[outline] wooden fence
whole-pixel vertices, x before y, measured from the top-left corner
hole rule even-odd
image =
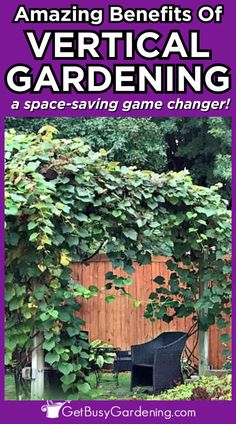
[[[169,325],[159,320],[154,323],[152,323],[143,316],[145,305],[150,293],[156,289],[156,284],[152,281],[158,274],[167,279],[169,272],[165,263],[168,258],[162,257],[154,257],[152,263],[148,265],[142,265],[134,264],[136,272],[132,275],[134,282],[132,286],[127,286],[126,289],[132,296],[132,298],[122,295],[114,289],[107,291],[100,291],[96,297],[87,301],[83,300],[81,309],[79,315],[86,321],[85,328],[89,333],[90,341],[97,338],[110,343],[115,347],[129,350],[131,345],[145,342],[154,338],[160,333],[164,331],[188,331],[192,324],[191,317],[173,320]],[[100,289],[105,283],[105,273],[112,270],[112,266],[106,255],[97,255],[88,265],[72,264],[72,275],[75,280],[86,287],[92,285],[96,285]],[[209,363],[216,369],[220,369],[225,361],[222,352],[223,347],[219,340],[220,332],[214,325],[210,330],[209,341]],[[111,294],[116,294],[116,300],[112,303],[107,303],[104,297]],[[131,302],[135,299],[139,300],[143,302],[138,308],[134,308]],[[189,347],[192,348],[197,339],[194,335],[188,342]],[[125,276],[124,272],[120,270],[114,270],[117,275]],[[227,331],[231,331],[230,327]]]

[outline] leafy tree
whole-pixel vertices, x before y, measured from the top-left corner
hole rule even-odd
[[[48,124],[55,126],[58,129],[58,138],[66,138],[81,137],[96,151],[104,147],[108,152],[108,160],[120,162],[124,165],[129,166],[136,166],[140,169],[149,169],[160,172],[166,169],[167,160],[166,159],[166,149],[163,130],[149,118],[87,118],[66,118],[7,118],[6,123],[6,128],[14,128],[18,131],[38,132],[41,127]]]
[[[175,118],[170,118],[48,118],[6,118],[6,128],[14,128],[20,131],[36,132],[44,125],[50,124],[58,128],[58,138],[83,137],[95,151],[104,148],[109,151],[108,159],[120,162],[128,166],[136,166],[140,169],[150,169],[156,172],[172,170],[177,171],[188,169],[195,183],[207,187],[220,181],[223,185],[220,191],[223,197],[231,199],[231,144],[232,140],[231,127],[231,120],[226,118]]]
[[[61,378],[63,388],[69,398],[77,398],[78,392],[88,390],[85,371],[89,366],[88,344],[82,328],[84,321],[79,317],[80,298],[90,299],[98,290],[93,284],[87,289],[71,280],[70,262],[75,260],[85,264],[96,252],[105,251],[112,262],[114,268],[121,267],[128,275],[122,278],[112,273],[107,274],[104,289],[115,288],[124,294],[126,285],[132,284],[133,261],[143,264],[150,263],[152,254],[163,254],[173,258],[168,264],[171,273],[169,289],[164,290],[159,276],[156,280],[158,288],[150,297],[146,313],[146,318],[170,321],[174,316],[181,317],[209,309],[199,317],[200,326],[206,330],[217,319],[222,327],[224,313],[231,313],[228,305],[230,298],[230,267],[224,255],[229,254],[231,233],[230,213],[227,209],[227,202],[221,199],[217,186],[206,188],[194,185],[187,172],[159,174],[148,171],[140,171],[108,161],[106,151],[95,152],[79,139],[54,139],[56,130],[53,126],[42,127],[38,134],[16,134],[12,131],[6,134],[6,199],[5,204],[6,226],[6,288],[5,292],[6,310],[6,364],[12,363],[12,356],[17,348],[31,348],[31,339],[36,332],[40,331],[44,339],[45,361],[63,374]],[[106,297],[107,302],[115,300],[112,293]],[[178,267],[180,261],[185,265],[184,270]],[[205,288],[202,294],[203,283]]]
[[[224,198],[231,199],[231,145],[232,141],[231,120],[226,118],[220,118],[171,118],[161,121],[155,118],[153,120],[161,127],[161,131],[165,133],[168,163],[167,168],[177,171],[188,169],[195,183],[204,186],[208,186],[220,182],[223,184],[221,191]]]

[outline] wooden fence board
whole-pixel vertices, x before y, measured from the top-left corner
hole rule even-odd
[[[130,349],[131,345],[145,342],[152,339],[164,331],[188,331],[192,324],[191,317],[173,320],[170,324],[165,323],[160,320],[152,323],[143,316],[145,309],[145,305],[150,293],[155,290],[156,286],[153,280],[157,275],[161,275],[167,280],[169,272],[165,263],[168,258],[162,257],[154,257],[151,264],[141,266],[137,264],[134,265],[136,271],[132,276],[134,281],[133,285],[127,287],[127,292],[132,295],[132,299],[127,296],[122,296],[114,289],[106,291],[99,291],[98,295],[91,299],[82,301],[82,307],[78,314],[86,321],[85,328],[89,333],[90,341],[98,338],[110,343],[115,347],[123,349]],[[87,265],[72,263],[72,276],[74,280],[86,287],[90,285],[96,285],[99,289],[105,285],[105,273],[112,270],[112,266],[106,255],[98,255]],[[220,335],[225,329],[220,331],[214,326],[212,326],[209,333],[209,362],[214,369],[220,369],[225,361],[222,352],[223,347],[219,340]],[[105,302],[105,297],[111,294],[117,295],[117,299],[112,303]],[[140,307],[134,308],[131,302],[136,299],[143,303]],[[196,335],[187,342],[191,349],[196,341]],[[114,273],[121,276],[125,275],[121,269],[115,269]],[[227,328],[227,332],[231,333],[231,328]],[[194,353],[198,354],[197,349]]]

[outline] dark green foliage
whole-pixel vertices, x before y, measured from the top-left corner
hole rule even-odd
[[[58,128],[58,138],[84,137],[89,145],[96,151],[103,147],[109,151],[108,160],[118,161],[127,166],[136,166],[140,169],[150,169],[157,172],[173,170],[178,171],[187,169],[192,177],[194,183],[204,186],[208,186],[221,182],[223,185],[220,191],[223,197],[229,199],[231,198],[231,147],[232,141],[231,120],[227,118],[207,118],[82,118],[6,118],[6,128],[14,128],[18,131],[37,132],[42,126],[50,124]]]
[[[223,197],[231,199],[231,151],[232,139],[231,120],[227,118],[201,118],[167,118],[161,122],[156,118],[153,119],[165,135],[167,151],[168,169],[179,171],[185,168],[188,169],[195,183],[204,186],[209,186],[213,184],[221,182],[223,186],[221,190]]]
[[[136,166],[140,169],[151,169],[160,172],[166,169],[167,162],[166,159],[166,151],[165,142],[162,129],[149,118],[67,118],[35,118],[31,119],[19,118],[7,118],[6,123],[6,128],[14,128],[18,131],[38,132],[41,127],[49,124],[56,127],[58,131],[58,138],[68,138],[81,137],[96,151],[104,147],[108,152],[108,160],[120,162],[124,165],[131,166]]]

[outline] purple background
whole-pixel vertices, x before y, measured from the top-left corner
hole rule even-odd
[[[47,90],[40,94],[15,94],[8,91],[4,84],[4,75],[8,67],[16,63],[23,63],[31,65],[36,70],[43,63],[34,61],[27,43],[23,34],[23,29],[34,29],[38,32],[42,29],[63,29],[80,30],[91,29],[97,31],[101,29],[121,29],[142,31],[150,29],[160,31],[163,35],[163,39],[170,30],[180,29],[184,37],[189,29],[199,29],[201,33],[201,49],[212,49],[213,57],[211,62],[204,61],[205,68],[214,63],[223,63],[235,70],[235,15],[236,9],[232,0],[221,1],[225,8],[222,24],[211,23],[202,24],[195,18],[191,24],[117,24],[109,25],[105,22],[102,28],[97,26],[90,27],[84,24],[35,24],[11,24],[17,7],[22,2],[14,0],[2,0],[1,5],[0,23],[1,41],[1,64],[2,70],[0,83],[1,93],[0,107],[1,111],[1,133],[2,137],[1,150],[1,171],[3,171],[3,159],[4,155],[3,140],[4,116],[108,116],[110,112],[96,111],[43,111],[33,114],[23,110],[11,111],[10,106],[13,100],[44,100],[61,99],[66,101],[96,99],[100,96],[104,99],[118,99],[122,101],[127,99],[142,100],[147,100],[147,94],[115,94],[111,92],[92,95],[88,94],[52,94]],[[185,422],[204,423],[210,421],[215,424],[225,422],[229,423],[233,422],[233,410],[235,402],[218,401],[196,401],[192,402],[178,401],[171,402],[133,401],[87,401],[73,401],[71,406],[75,409],[92,402],[95,408],[107,408],[118,404],[126,408],[137,408],[142,403],[143,408],[176,409],[197,409],[197,418],[181,418]],[[155,94],[150,90],[148,94],[148,100],[163,100],[165,104],[169,100],[177,98],[192,100],[223,100],[232,99],[229,110],[203,112],[195,111],[180,111],[176,112],[165,109],[158,111],[134,111],[124,115],[129,116],[232,116],[235,109],[235,95],[234,84],[231,92],[220,94],[211,94],[206,91],[202,94],[194,94],[190,91],[185,95],[171,95]],[[24,423],[38,423],[49,422],[41,411],[42,401],[4,401],[4,377],[3,368],[1,364],[1,383],[0,387],[1,405],[1,414],[5,420],[13,422],[18,420]],[[160,2],[149,0],[145,2],[140,0],[132,1],[117,0],[109,2],[91,1],[90,2],[82,0],[77,4],[81,7],[96,8],[105,7],[109,4],[120,5],[126,7],[134,7],[159,8],[163,4],[173,4],[173,0]],[[63,0],[52,1],[48,0],[24,0],[25,6],[38,8],[47,7],[69,7],[71,3],[76,4],[76,0],[71,1]],[[193,2],[180,0],[175,3],[183,7],[193,8],[195,12],[199,6],[206,4],[216,6],[220,1],[203,1],[196,0]],[[0,252],[1,275],[4,276],[4,264],[3,241]],[[128,418],[127,422],[146,422],[147,418]],[[2,241],[3,239],[3,194],[1,200],[1,211],[2,215],[1,226]],[[2,295],[1,333],[3,342],[3,295]],[[125,418],[115,418],[114,422],[120,423]],[[119,110],[109,116],[122,115]],[[70,418],[69,422],[76,422],[79,418]],[[46,62],[50,62],[50,54],[45,57]],[[3,174],[0,188],[3,193]],[[98,421],[109,423],[113,420],[103,420]],[[0,348],[3,359],[3,343]],[[169,421],[159,418],[160,423]],[[235,149],[235,140],[233,140],[233,153]],[[148,418],[152,422],[158,418]],[[182,420],[180,419],[169,420],[173,422]],[[106,65],[112,64],[112,61],[107,61]],[[95,421],[87,418],[85,422]],[[141,64],[142,60],[138,58],[137,62]],[[60,417],[60,422],[67,420]],[[192,61],[185,61],[190,65]],[[1,281],[3,291],[3,277]],[[82,66],[86,61],[81,61]],[[55,66],[59,66],[59,60]],[[233,166],[235,161],[233,154]],[[174,60],[169,63],[178,62]],[[150,67],[152,62],[148,61]],[[200,63],[198,60],[193,63]],[[234,122],[233,135],[235,126]]]

